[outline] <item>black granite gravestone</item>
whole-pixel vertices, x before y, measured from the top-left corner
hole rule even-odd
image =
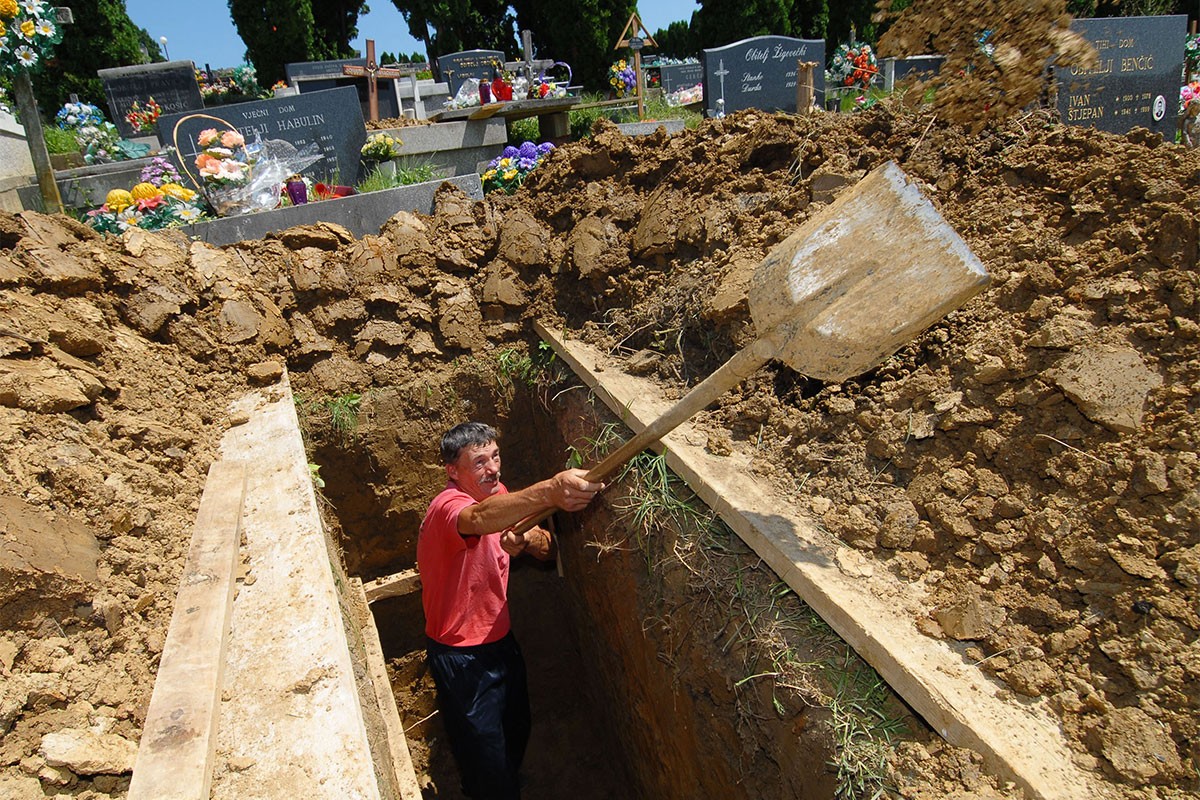
[[[350,86],[330,90],[223,106],[199,113],[164,115],[159,120],[160,139],[164,144],[178,147],[178,158],[193,176],[196,172],[194,162],[199,150],[196,143],[197,134],[206,128],[236,129],[251,143],[257,134],[262,140],[281,139],[301,148],[315,142],[325,157],[303,171],[317,180],[337,180],[340,184],[351,185],[357,182],[362,147],[367,137],[356,90]]]
[[[171,61],[136,66],[101,69],[96,72],[103,83],[110,114],[110,119],[123,137],[128,138],[146,134],[136,133],[124,118],[135,101],[144,107],[151,96],[162,109],[164,114],[180,113],[203,108],[203,101],[195,75],[195,67],[191,61]]]
[[[1098,64],[1090,68],[1056,67],[1057,108],[1064,123],[1095,128],[1115,133],[1125,133],[1135,127],[1142,127],[1161,134],[1168,141],[1174,141],[1178,120],[1179,93],[1182,80],[1187,20],[1185,15],[1147,17],[1123,17],[1072,20],[1070,28],[1093,44],[1099,56]]]
[[[678,64],[664,65],[660,67],[661,87],[665,94],[670,94],[681,89],[690,88],[703,82],[703,66],[699,63],[690,63],[686,64]]]
[[[366,78],[348,76],[343,73],[343,66],[353,66],[366,67],[366,58],[310,62],[300,62],[285,64],[285,75],[289,84],[295,87],[303,94],[345,87],[354,87],[358,93],[363,117],[369,116],[369,87]],[[378,106],[380,118],[387,119],[403,116],[395,80],[379,79],[378,84]]]
[[[502,68],[505,63],[505,55],[502,51],[476,49],[439,56],[437,60],[441,80],[448,83],[451,97],[455,96],[464,81],[468,78],[486,79],[490,80],[493,76],[493,71],[498,67]]]
[[[818,105],[823,103],[825,87],[824,79],[825,45],[824,40],[805,40],[779,36],[763,36],[742,40],[726,46],[702,51],[704,104],[707,117],[749,108],[768,110],[796,111],[797,64],[802,61],[818,63],[814,72],[814,90]]]

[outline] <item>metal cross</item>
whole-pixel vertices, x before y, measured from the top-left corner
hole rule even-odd
[[[720,100],[722,105],[724,105],[724,77],[729,74],[729,71],[724,68],[723,59],[719,60],[719,69],[713,73],[720,79]]]

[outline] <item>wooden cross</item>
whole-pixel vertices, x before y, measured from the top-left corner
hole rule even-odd
[[[406,73],[398,69],[380,67],[375,60],[375,43],[373,39],[366,39],[366,66],[347,65],[342,68],[344,75],[354,77],[367,77],[368,81],[369,111],[369,119],[376,122],[379,118],[377,79],[387,79],[398,79]]]

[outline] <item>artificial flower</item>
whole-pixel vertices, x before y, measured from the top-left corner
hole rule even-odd
[[[36,33],[41,36],[47,37],[51,37],[55,35],[56,29],[53,24],[46,20],[39,20],[35,27]]]
[[[18,6],[15,0],[0,0],[0,18],[5,19],[11,19],[15,17],[18,12]]]
[[[27,19],[19,25],[19,32],[22,38],[28,41],[32,41],[34,35],[37,31],[36,23],[33,20]]]
[[[37,53],[30,47],[24,45],[16,49],[15,54],[21,65],[27,68],[34,66],[38,60]]]
[[[519,147],[507,146],[497,158],[493,159],[481,175],[483,186],[485,192],[499,189],[511,194],[523,183],[526,178],[555,147],[549,143],[535,144],[531,142],[523,142]]]
[[[40,16],[43,12],[43,3],[39,0],[23,0],[20,4],[26,14],[37,16]]]
[[[0,19],[0,39],[7,35],[7,29],[3,21]]]

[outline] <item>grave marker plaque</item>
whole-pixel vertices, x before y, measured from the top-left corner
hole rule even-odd
[[[825,44],[823,40],[805,40],[779,36],[762,36],[746,39],[723,47],[702,50],[704,104],[707,117],[749,108],[767,110],[796,111],[797,77],[797,62],[810,61],[825,65]],[[823,103],[825,88],[823,67],[814,70],[814,89],[818,104]]]
[[[441,79],[449,84],[451,98],[455,96],[464,81],[468,78],[486,79],[490,80],[497,65],[503,66],[505,62],[505,55],[502,51],[476,49],[439,56],[437,62]]]
[[[703,68],[700,63],[666,65],[660,66],[661,88],[665,94],[670,94],[684,88],[690,88],[702,83],[704,75]]]
[[[109,118],[124,139],[140,135],[124,120],[135,100],[143,107],[151,96],[161,106],[164,115],[203,109],[203,102],[195,76],[195,67],[191,61],[172,61],[159,63],[104,69],[96,71],[102,81],[109,109]]]
[[[336,175],[340,184],[352,185],[357,182],[362,147],[366,139],[366,132],[356,89],[351,86],[328,90],[206,109],[203,116],[193,116],[178,126],[178,157],[192,174],[196,172],[194,163],[198,150],[196,139],[198,132],[208,128],[226,129],[209,117],[216,117],[242,133],[249,145],[257,135],[261,140],[282,139],[300,148],[315,142],[325,157],[303,171],[317,180],[330,180]],[[162,115],[159,121],[160,136],[164,144],[174,144],[171,137],[176,125],[190,114]]]
[[[1086,38],[1096,49],[1100,60],[1093,68],[1056,67],[1057,106],[1063,122],[1069,125],[1084,126],[1115,133],[1125,133],[1135,127],[1143,127],[1160,134],[1168,141],[1174,140],[1178,117],[1179,89],[1182,79],[1187,19],[1185,15],[1147,17],[1124,17],[1072,20],[1070,29]]]

